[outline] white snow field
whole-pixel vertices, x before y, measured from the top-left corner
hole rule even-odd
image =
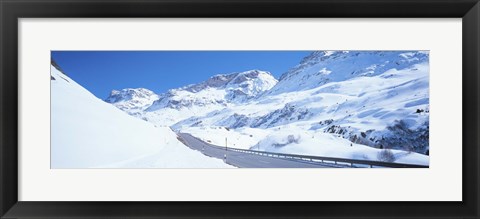
[[[167,127],[160,127],[128,115],[115,107],[99,99],[56,68],[51,65],[51,168],[200,168],[232,168],[221,160],[208,157],[187,147],[177,140],[176,134]]]
[[[159,126],[170,126],[176,131],[189,133],[207,142],[222,146],[226,144],[230,147],[286,153],[385,161],[392,162],[429,165],[429,55],[428,51],[316,51],[307,56],[298,64],[285,73],[277,80],[268,72],[256,70],[215,76],[201,83],[171,90],[163,94],[158,94],[158,100],[143,107],[143,111],[118,107],[130,114]],[[387,152],[394,155],[386,160],[382,155]]]
[[[228,147],[243,149],[291,154],[332,157],[365,160],[380,160],[379,155],[384,150],[360,144],[350,142],[349,140],[345,139],[338,135],[327,133],[321,131],[303,130],[293,124],[288,126],[281,126],[280,129],[276,128],[267,129],[249,128],[229,129],[229,131],[224,127],[191,127],[180,130],[183,132],[189,133],[197,137],[206,142],[216,145],[223,146],[228,145]],[[395,158],[394,162],[403,163],[425,165],[429,166],[429,156],[417,153],[394,149],[390,150]]]

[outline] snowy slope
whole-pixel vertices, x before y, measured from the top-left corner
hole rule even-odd
[[[210,158],[188,148],[176,139],[176,134],[167,127],[159,127],[128,115],[115,107],[100,100],[52,65],[51,73],[51,168],[85,168],[106,167],[149,168],[165,167],[169,168],[188,167],[192,168],[199,167],[219,168],[230,167],[218,159]]]
[[[399,70],[407,68],[413,65],[428,61],[428,52],[422,51],[318,51],[312,53],[301,61],[300,64],[294,67],[280,77],[280,81],[267,93],[272,94],[277,94],[287,92],[312,89],[330,82],[344,81],[356,77],[362,76],[367,77],[379,75],[390,69],[395,69]]]

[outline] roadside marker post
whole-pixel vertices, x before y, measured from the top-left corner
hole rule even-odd
[[[225,156],[224,154],[225,163],[227,163],[227,153],[228,149],[227,142],[227,136],[225,139]]]

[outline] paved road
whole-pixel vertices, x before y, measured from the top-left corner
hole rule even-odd
[[[249,154],[230,150],[225,150],[225,147],[222,147],[209,144],[187,133],[178,133],[178,135],[187,146],[195,150],[197,150],[208,156],[217,158],[222,159],[226,156],[227,163],[234,166],[238,167],[247,168],[327,168],[331,168],[331,166],[321,165],[323,164],[312,163],[304,161],[298,161],[290,159],[283,158],[269,157],[253,154]]]

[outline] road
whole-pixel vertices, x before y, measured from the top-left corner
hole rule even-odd
[[[224,159],[226,154],[226,162],[231,165],[238,167],[245,168],[332,168],[332,166],[328,166],[324,164],[296,160],[285,158],[270,157],[253,154],[244,153],[230,150],[227,150],[223,147],[212,145],[201,140],[187,133],[178,133],[179,138],[190,148],[201,152],[207,156]]]

